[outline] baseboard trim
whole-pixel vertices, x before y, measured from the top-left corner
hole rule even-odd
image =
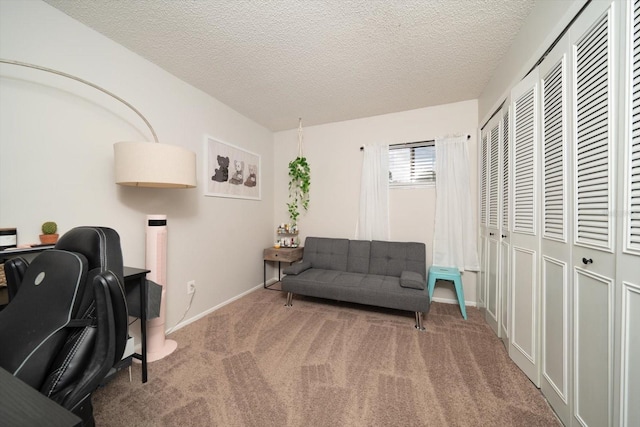
[[[195,316],[185,320],[172,328],[166,330],[172,332],[165,332],[169,335],[174,332],[196,321],[241,298],[248,294],[264,287],[262,283],[254,287],[211,308]],[[276,279],[271,279],[266,282],[268,283],[274,280]]]
[[[167,329],[167,335],[168,335],[200,319],[237,300],[248,294],[264,287],[263,282],[254,287],[211,308],[178,324],[172,328]],[[442,303],[458,305],[458,301],[454,299],[435,297],[431,301]],[[476,303],[471,301],[465,301],[465,306],[476,307]],[[275,277],[267,280],[267,285],[278,281]]]
[[[453,299],[437,297],[435,297],[431,299],[433,300],[431,301],[435,302],[458,305],[458,303],[457,299]],[[465,301],[465,306],[468,307],[475,307],[477,306],[476,302],[469,301]]]

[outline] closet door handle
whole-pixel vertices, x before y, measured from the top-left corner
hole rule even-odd
[[[502,238],[506,238],[508,236],[503,234],[501,236]]]
[[[489,236],[493,236],[495,234],[491,232],[490,231]]]
[[[588,264],[592,264],[593,262],[594,261],[590,258],[588,259],[583,257],[582,260],[583,264],[588,265]]]

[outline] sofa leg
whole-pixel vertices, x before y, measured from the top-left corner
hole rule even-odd
[[[415,312],[415,316],[416,322],[415,328],[420,331],[425,331],[425,329],[422,324],[422,317],[420,312]]]
[[[292,299],[293,295],[292,292],[288,292],[287,296],[287,300],[285,306],[290,307],[292,306]]]

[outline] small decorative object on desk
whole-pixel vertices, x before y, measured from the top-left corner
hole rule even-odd
[[[51,220],[47,222],[43,223],[41,228],[43,233],[39,236],[42,244],[55,244],[57,241],[59,236],[57,233],[57,224]]]

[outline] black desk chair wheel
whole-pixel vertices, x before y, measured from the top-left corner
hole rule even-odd
[[[0,366],[61,405],[81,417],[85,426],[94,425],[91,395],[104,379],[111,368],[121,359],[126,343],[128,331],[128,315],[123,283],[123,264],[119,236],[113,229],[100,227],[77,227],[62,236],[54,248],[41,253],[30,264],[17,257],[4,264],[8,283],[12,283],[14,291],[10,302],[0,314]]]

